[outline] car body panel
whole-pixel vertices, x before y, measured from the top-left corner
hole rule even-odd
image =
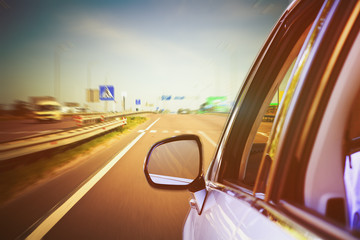
[[[279,225],[270,221],[256,209],[251,206],[253,202],[248,202],[237,198],[221,191],[210,189],[203,207],[203,210],[200,216],[193,207],[190,211],[184,227],[183,235],[183,239],[266,239],[270,236],[274,239],[295,239]]]

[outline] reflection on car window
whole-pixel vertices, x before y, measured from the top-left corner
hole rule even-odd
[[[351,230],[356,231],[360,233],[360,91],[359,91],[350,111],[349,122],[346,132],[346,156],[344,172],[344,181],[346,193],[346,200],[348,208],[348,220]]]
[[[348,209],[348,214],[350,229],[354,231],[360,232],[360,150],[346,157],[344,176],[344,179],[347,199]]]
[[[263,85],[265,81],[269,81],[267,90],[263,90],[254,84],[257,92],[263,91],[263,96],[259,97],[265,100],[259,105],[259,109],[254,118],[249,136],[246,141],[244,150],[241,154],[242,156],[237,167],[238,171],[235,175],[228,178],[227,180],[248,189],[253,189],[255,184],[260,166],[264,153],[276,115],[279,106],[283,98],[287,84],[291,76],[292,70],[294,69],[297,58],[301,48],[311,27],[311,21],[308,26],[303,26],[303,32],[296,32],[295,36],[291,36],[292,40],[288,45],[282,57],[284,59],[281,66],[277,66],[277,72],[273,75],[273,79],[264,79],[258,80]],[[255,97],[251,96],[248,101],[253,101]],[[253,103],[249,103],[250,106]]]
[[[294,67],[296,59],[295,59],[287,70],[285,75],[282,80],[277,90],[270,103],[264,103],[267,107],[265,114],[260,115],[261,122],[257,129],[252,145],[251,149],[248,154],[246,164],[244,167],[240,168],[239,176],[242,178],[244,183],[249,186],[253,187],[256,179],[260,164],[272,127],[276,114],[278,107],[280,103],[287,84],[290,77],[291,72]],[[286,65],[283,67],[287,67]]]
[[[360,112],[359,71],[357,67],[359,60],[359,38],[355,39],[356,35],[352,35],[348,40],[350,45],[355,40],[350,50],[346,48],[341,50],[347,54],[347,58],[339,58],[336,62],[337,67],[342,65],[341,69],[334,68],[329,76],[332,81],[328,81],[324,91],[314,91],[313,95],[308,94],[297,98],[298,106],[306,99],[313,100],[313,96],[318,96],[320,101],[312,111],[295,109],[304,119],[304,124],[299,121],[293,121],[287,128],[291,131],[298,127],[299,136],[304,134],[303,128],[305,124],[312,124],[308,131],[312,133],[302,139],[306,144],[306,148],[299,144],[301,138],[293,132],[288,134],[289,138],[284,137],[282,149],[276,158],[281,154],[281,163],[277,173],[286,177],[281,179],[283,185],[280,198],[285,207],[293,214],[301,219],[308,219],[309,213],[313,218],[313,226],[324,224],[334,225],[339,229],[357,231],[359,222],[360,170],[359,158],[360,148],[359,140],[360,134]],[[309,85],[301,90],[305,93],[314,85]],[[312,77],[307,77],[308,84],[317,80]],[[278,184],[277,178],[272,178],[272,185]],[[329,46],[325,45],[324,50],[328,52]],[[309,120],[318,119],[318,124]],[[286,143],[290,137],[293,143]],[[294,151],[287,151],[294,145]],[[275,193],[271,198],[276,199]],[[312,62],[315,67],[317,62]],[[357,34],[358,28],[354,28]],[[287,167],[281,168],[281,164]]]

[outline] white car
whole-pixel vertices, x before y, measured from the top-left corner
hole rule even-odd
[[[180,190],[186,189],[193,193],[190,202],[192,207],[185,222],[183,233],[184,239],[343,239],[360,239],[360,1],[320,0],[300,0],[292,3],[284,13],[269,36],[253,65],[240,91],[215,155],[206,175],[202,171],[202,147],[199,137],[192,135],[183,135],[159,141],[151,148],[144,165],[145,175],[150,185],[157,188]],[[181,166],[180,170],[173,166]]]

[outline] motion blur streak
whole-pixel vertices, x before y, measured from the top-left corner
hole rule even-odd
[[[25,239],[41,239],[71,208],[91,189],[110,169],[128,152],[145,133],[144,131],[128,145],[113,159],[102,169],[93,177],[87,182],[77,191],[63,204],[58,208],[47,218]],[[153,126],[160,118],[159,118],[150,125],[149,127]]]

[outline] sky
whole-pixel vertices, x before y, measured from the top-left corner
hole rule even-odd
[[[69,102],[76,102],[96,110],[102,110],[105,103],[86,103],[86,88],[99,89],[100,85],[114,85],[116,102],[109,103],[113,110],[120,111],[122,96],[126,95],[126,107],[133,110],[135,106],[135,99],[140,99],[142,104],[170,105],[174,108],[185,107],[196,108],[210,96],[227,96],[230,101],[235,97],[251,65],[270,31],[288,5],[289,1],[281,0],[179,0],[105,1],[81,0],[77,1],[63,0],[59,1],[37,0],[1,0],[0,8],[0,104],[10,104],[17,100],[28,101],[30,96],[55,96],[60,103]],[[184,99],[165,104],[161,99],[161,95],[184,96]],[[55,85],[57,78],[61,84]]]

